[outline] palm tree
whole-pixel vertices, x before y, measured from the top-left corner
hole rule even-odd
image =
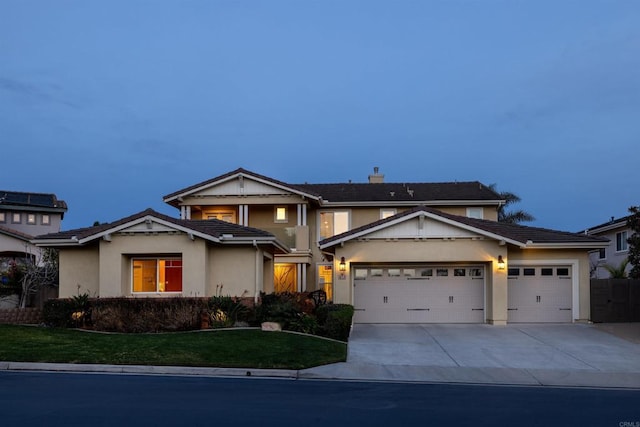
[[[505,203],[498,208],[498,221],[501,222],[513,224],[517,224],[523,222],[528,222],[536,220],[534,216],[523,210],[518,210],[506,211],[507,207],[521,201],[521,198],[512,192],[504,191],[498,191],[496,188],[496,184],[492,184],[488,187],[498,194],[501,199],[505,200]]]
[[[615,279],[623,279],[627,278],[626,268],[629,263],[629,259],[624,259],[618,267],[608,264],[603,265],[603,268],[607,270],[610,274],[610,278]]]

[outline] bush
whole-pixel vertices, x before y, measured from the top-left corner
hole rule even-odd
[[[316,308],[316,315],[319,323],[318,334],[330,338],[342,341],[347,341],[350,333],[354,311],[353,306],[346,304],[329,304],[327,305],[322,305]]]
[[[206,300],[198,298],[187,298],[177,297],[175,298],[119,298],[97,299],[92,302],[92,319],[94,329],[103,331],[131,333],[178,331],[200,329],[201,313],[208,309]]]
[[[43,320],[46,326],[65,328],[74,327],[75,323],[73,319],[73,314],[76,310],[76,303],[71,299],[51,299],[46,301],[43,307]]]
[[[227,296],[213,296],[209,301],[209,315],[211,322],[211,327],[215,328],[224,327],[229,327],[233,326],[238,322],[246,322],[249,320],[251,311],[240,299]]]

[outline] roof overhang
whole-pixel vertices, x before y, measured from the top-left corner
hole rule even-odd
[[[414,207],[419,205],[422,206],[493,206],[498,207],[505,203],[503,200],[447,200],[425,201],[412,200],[398,201],[381,201],[345,202],[333,202],[329,200],[321,199],[321,207],[372,207],[391,206]]]

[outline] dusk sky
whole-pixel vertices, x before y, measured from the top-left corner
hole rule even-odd
[[[178,211],[161,202],[164,195],[240,167],[289,183],[364,182],[377,165],[387,182],[480,181],[517,194],[524,200],[518,206],[537,217],[530,225],[574,232],[628,214],[628,206],[640,204],[638,169],[640,157],[640,1],[636,0],[419,0],[164,1],[118,0],[0,0],[0,190],[54,193],[69,204],[63,230],[116,220],[149,207],[177,217]]]

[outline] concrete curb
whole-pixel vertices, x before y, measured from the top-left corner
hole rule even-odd
[[[301,370],[191,367],[167,366],[78,364],[10,362],[0,362],[0,371],[34,371],[74,373],[89,373],[215,377],[241,377],[349,381],[361,381],[452,384],[531,386],[640,389],[640,372],[612,372],[576,370],[555,370],[500,368],[448,367],[428,366],[355,364],[344,362]]]

